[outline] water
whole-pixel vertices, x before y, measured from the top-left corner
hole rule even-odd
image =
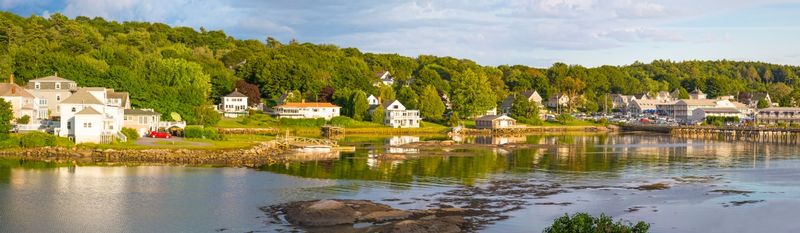
[[[499,148],[465,148],[448,151],[446,156],[428,156],[434,148],[403,148],[396,145],[430,138],[405,137],[387,138],[345,138],[342,143],[357,146],[356,152],[342,154],[338,160],[296,162],[263,167],[259,170],[232,168],[202,168],[155,166],[124,167],[90,166],[71,168],[50,163],[0,160],[0,232],[216,232],[271,231],[282,226],[269,225],[259,207],[291,201],[326,198],[367,199],[406,209],[425,208],[444,192],[468,186],[484,186],[493,181],[512,180],[560,185],[566,192],[544,197],[525,198],[525,208],[508,213],[511,217],[486,227],[484,232],[538,232],[559,216],[580,211],[594,214],[605,213],[618,218],[652,223],[652,232],[800,232],[800,224],[792,220],[800,204],[800,157],[797,147],[768,144],[677,139],[664,136],[630,135],[578,135],[574,136],[535,136],[511,138],[480,138],[463,140],[479,144],[521,142],[542,145],[531,148],[515,150]],[[384,153],[404,153],[421,157],[403,161],[377,160],[374,156]],[[631,188],[657,182],[667,183],[670,189],[648,191]],[[749,191],[744,194],[724,194],[713,190]]]

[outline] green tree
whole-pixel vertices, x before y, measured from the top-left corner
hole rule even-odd
[[[293,90],[287,94],[287,98],[286,98],[285,102],[291,102],[293,103],[302,102],[303,98],[302,94],[297,90]]]
[[[15,123],[20,124],[24,124],[22,125],[30,123],[30,119],[31,119],[29,115],[24,115],[15,121],[17,122]]]
[[[420,100],[419,108],[421,116],[425,119],[434,120],[434,121],[442,119],[442,115],[445,113],[446,107],[442,101],[435,87],[428,85],[424,90]]]
[[[486,111],[496,107],[496,105],[493,93],[487,79],[481,75],[476,73],[471,70],[465,70],[467,71],[454,76],[452,82],[452,99],[453,109],[461,115],[466,116],[476,116],[482,114]]]
[[[379,106],[372,111],[371,117],[371,121],[375,123],[382,124],[383,124],[384,120],[385,114],[383,107]]]
[[[221,119],[221,114],[219,113],[210,106],[198,106],[194,108],[194,115],[195,117],[193,121],[189,121],[190,124],[208,126],[212,126],[217,124]]]
[[[512,117],[525,123],[536,125],[541,125],[541,120],[539,117],[539,109],[538,105],[524,98],[518,96],[514,98],[512,107],[510,112]]]
[[[3,99],[0,99],[0,139],[7,139],[9,132],[13,129],[12,122],[11,122],[14,118],[11,104]]]
[[[396,99],[395,91],[394,90],[391,86],[385,85],[381,85],[379,88],[379,93],[377,97],[378,97],[382,100],[380,101],[391,101]]]
[[[770,107],[770,104],[765,100],[767,99],[762,99],[757,102],[757,108],[762,109]]]
[[[355,91],[352,96],[349,104],[351,111],[349,112],[353,115],[350,116],[355,120],[361,121],[366,119],[368,113],[369,107],[366,94],[362,91]]]
[[[417,94],[413,89],[407,86],[401,87],[397,95],[397,100],[398,100],[408,109],[418,109],[419,96]]]

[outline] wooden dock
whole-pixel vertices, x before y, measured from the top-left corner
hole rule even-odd
[[[680,138],[701,139],[731,141],[741,141],[786,144],[796,145],[800,143],[800,129],[788,128],[770,128],[748,127],[673,127],[670,132],[671,135]]]

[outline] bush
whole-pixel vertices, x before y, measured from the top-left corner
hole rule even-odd
[[[574,120],[574,117],[572,115],[564,113],[565,114],[560,114],[557,116],[556,117],[556,121],[557,121],[562,124],[566,124]]]
[[[41,132],[36,131],[23,134],[20,139],[20,146],[28,148],[37,147],[56,146],[56,137],[57,136]]]
[[[184,131],[184,137],[189,138],[203,138],[215,140],[222,140],[223,138],[216,128],[212,128],[212,127],[205,128],[201,126],[187,126],[185,130]]]
[[[282,126],[286,126],[307,127],[320,127],[324,125],[325,125],[326,121],[324,118],[308,119],[296,119],[284,118],[280,118],[278,123]]]
[[[351,118],[344,116],[337,116],[339,117],[335,117],[330,120],[330,124],[335,126],[344,127],[356,128],[357,127],[379,127],[384,126],[381,124],[372,122],[364,121],[357,121]]]
[[[24,124],[22,125],[30,123],[30,116],[26,115],[25,115],[21,117],[15,121],[19,124]]]
[[[639,222],[633,225],[629,222],[624,223],[621,221],[614,222],[612,218],[604,214],[602,214],[597,218],[585,213],[576,213],[571,217],[567,214],[554,220],[554,223],[550,226],[544,229],[543,233],[566,233],[581,232],[604,233],[644,233],[649,231],[650,225],[642,221]]]
[[[20,142],[18,137],[11,136],[4,139],[0,140],[0,149],[5,149],[16,148],[20,146]]]
[[[130,128],[122,128],[121,133],[126,136],[129,141],[134,141],[138,139],[139,139],[140,136],[137,130]]]

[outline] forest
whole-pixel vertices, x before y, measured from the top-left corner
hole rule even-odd
[[[426,109],[440,104],[433,93],[446,93],[451,98],[454,112],[463,117],[473,116],[496,106],[507,96],[527,90],[536,90],[544,97],[558,93],[583,97],[576,110],[591,112],[601,110],[603,101],[610,101],[606,94],[639,94],[649,92],[680,90],[683,94],[696,88],[708,93],[710,97],[767,91],[782,106],[796,106],[800,101],[800,67],[747,61],[680,61],[656,60],[649,63],[635,62],[629,65],[590,67],[560,63],[541,68],[519,65],[484,66],[467,59],[427,55],[412,57],[390,54],[365,53],[355,48],[341,48],[335,45],[304,43],[296,41],[281,42],[270,37],[260,40],[235,39],[221,31],[169,26],[161,23],[108,21],[102,18],[77,17],[73,19],[56,13],[46,18],[39,16],[22,17],[8,12],[0,12],[0,76],[5,80],[13,73],[19,85],[29,80],[55,74],[75,81],[81,86],[99,86],[130,92],[133,107],[152,108],[168,117],[171,112],[178,113],[191,123],[203,121],[210,105],[215,104],[219,98],[237,88],[248,96],[259,97],[268,103],[284,93],[292,92],[309,101],[331,101],[344,106],[350,116],[361,114],[346,105],[371,93],[385,99],[399,99],[407,105],[420,108],[426,118],[436,118],[440,111]],[[394,87],[378,88],[372,85],[379,78],[374,74],[385,70],[391,72],[396,80]]]

